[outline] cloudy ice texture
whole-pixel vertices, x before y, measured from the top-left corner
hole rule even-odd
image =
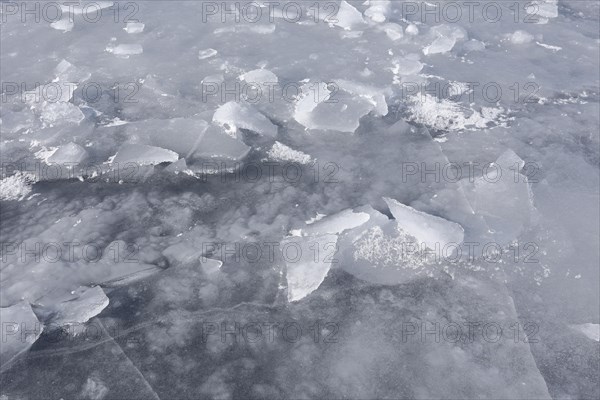
[[[3,329],[0,397],[25,398],[598,398],[600,266],[599,9],[596,2],[544,0],[515,4],[500,2],[475,7],[472,22],[466,8],[458,21],[421,14],[426,8],[441,11],[442,3],[415,2],[414,13],[402,1],[335,1],[315,6],[312,2],[240,2],[248,7],[222,14],[221,2],[160,1],[131,3],[106,1],[63,4],[60,18],[38,21],[3,2],[1,48],[2,101],[0,105],[1,215],[0,317]],[[473,325],[503,328],[493,341],[476,328],[474,336],[453,340],[451,329]],[[262,325],[261,340],[247,340],[255,331],[222,332]],[[503,16],[492,24],[493,7],[499,7]],[[272,341],[265,326],[278,323]],[[90,22],[93,10],[102,11],[100,21]],[[289,338],[298,326],[303,334]]]

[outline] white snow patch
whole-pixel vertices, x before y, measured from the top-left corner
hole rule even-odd
[[[312,160],[311,156],[300,151],[295,150],[277,141],[276,141],[267,153],[269,160],[277,162],[291,162],[305,165],[310,163]]]

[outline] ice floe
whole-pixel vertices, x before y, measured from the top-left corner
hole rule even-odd
[[[238,137],[238,129],[244,129],[252,131],[261,135],[265,135],[273,138],[277,136],[277,126],[257,110],[250,105],[231,101],[217,108],[213,116],[213,122],[224,127],[229,134],[234,137]]]

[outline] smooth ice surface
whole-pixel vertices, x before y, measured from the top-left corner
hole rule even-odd
[[[21,353],[26,351],[38,338],[41,334],[43,330],[43,326],[38,320],[36,316],[33,312],[29,303],[23,301],[8,307],[0,307],[0,322],[2,326],[2,344],[0,347],[0,367],[3,367],[11,361]]]
[[[213,122],[225,127],[226,131],[233,137],[237,137],[238,133],[237,130],[238,128],[250,130],[261,135],[266,135],[274,138],[277,134],[277,127],[257,110],[250,105],[237,103],[232,101],[223,105],[216,110],[213,116]]]
[[[397,223],[400,228],[407,233],[426,245],[430,249],[434,249],[438,246],[444,246],[450,243],[459,244],[463,241],[464,235],[464,229],[458,224],[414,209],[401,203],[396,200],[388,198],[384,199]]]
[[[178,154],[173,151],[159,147],[140,144],[125,144],[120,148],[111,161],[114,164],[135,163],[141,165],[150,165],[159,164],[165,162],[173,162],[177,161],[179,157]]]
[[[365,23],[362,14],[354,7],[344,0],[342,0],[339,6],[339,8],[335,17],[336,21],[334,24],[346,30],[350,30],[354,28],[359,27]]]
[[[287,297],[289,302],[299,301],[317,289],[323,281],[332,265],[333,259],[331,255],[334,252],[337,240],[337,235],[325,234],[314,234],[316,235],[305,237],[293,237],[284,242],[284,246],[286,246],[286,253],[285,257],[290,259],[286,263]],[[314,249],[330,255],[328,256],[315,256]]]
[[[353,210],[349,209],[323,218],[301,229],[301,235],[305,236],[325,234],[341,234],[346,230],[355,228],[363,224],[368,221],[370,217],[369,214],[362,212],[356,212]]]

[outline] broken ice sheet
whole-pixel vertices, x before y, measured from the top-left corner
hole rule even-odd
[[[73,165],[78,164],[84,161],[87,157],[87,152],[84,148],[73,142],[68,143],[59,147],[46,161],[50,164]]]
[[[0,347],[0,367],[3,367],[20,354],[28,350],[42,333],[43,325],[39,322],[30,305],[25,300],[9,307],[0,307],[0,322],[2,326],[2,344]]]
[[[125,130],[128,136],[142,143],[170,150],[178,153],[182,157],[191,162],[196,160],[207,159],[211,160],[222,159],[238,161],[244,158],[250,149],[241,139],[228,135],[222,127],[197,118],[172,118],[167,120],[152,119],[128,124]]]
[[[48,322],[50,329],[61,329],[73,325],[77,326],[88,321],[93,317],[97,315],[109,304],[109,300],[100,286],[90,287],[84,287],[82,286],[70,292],[64,292],[58,295],[51,293],[37,300],[35,304],[38,315],[45,316],[44,320]]]

